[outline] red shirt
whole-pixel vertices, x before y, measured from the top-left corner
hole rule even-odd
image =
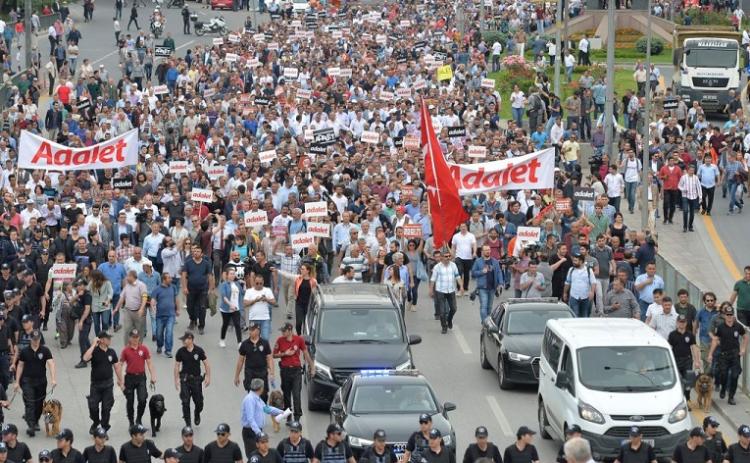
[[[57,92],[60,100],[65,106],[65,104],[69,104],[70,100],[70,90],[66,85],[62,85],[58,88]]]
[[[675,165],[671,167],[671,169],[669,165],[664,165],[659,172],[659,176],[663,183],[663,190],[678,190],[679,181],[682,175],[682,172],[679,166]]]
[[[151,358],[148,348],[144,345],[140,345],[134,349],[129,346],[125,346],[122,351],[120,357],[120,361],[126,364],[126,368],[125,372],[128,374],[139,375],[145,374],[145,366],[146,360]]]
[[[307,350],[304,340],[299,336],[293,334],[291,342],[284,336],[280,336],[277,340],[274,347],[273,354],[279,354],[288,350],[289,349],[294,349],[295,355],[280,357],[280,368],[298,367],[302,367],[300,354]]]

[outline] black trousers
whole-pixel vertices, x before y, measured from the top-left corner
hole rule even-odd
[[[195,414],[198,415],[202,412],[204,404],[204,397],[202,387],[202,377],[186,376],[181,376],[180,387],[180,398],[182,406],[182,414],[183,418],[186,422],[190,422],[191,417],[190,408],[190,401],[192,400],[195,406]]]
[[[222,324],[220,334],[220,339],[223,340],[225,339],[227,330],[230,324],[234,326],[234,329],[237,341],[239,344],[241,341],[241,333],[240,322],[241,316],[239,310],[234,312],[227,313],[225,312],[221,312],[222,320]]]
[[[133,23],[135,23],[136,28],[140,31],[140,27],[138,23],[137,18],[131,16],[128,23],[127,28],[128,32],[130,29],[130,25]]]
[[[663,219],[666,223],[666,221],[672,222],[675,212],[680,196],[679,190],[668,190],[664,189],[663,192],[664,197],[663,202]]]
[[[42,413],[43,403],[46,397],[47,383],[46,377],[42,378],[22,378],[21,383],[25,412],[24,419],[31,428],[38,423]]]
[[[307,314],[308,306],[303,304],[296,303],[295,308],[295,328],[298,335],[302,336],[302,328]]]
[[[281,367],[281,388],[284,398],[284,409],[292,409],[295,420],[299,420],[302,415],[301,393],[303,374],[302,367]]]
[[[183,19],[183,33],[186,34],[190,34],[190,23],[189,19]]]
[[[146,384],[146,378],[145,374],[141,375],[126,374],[124,380],[125,385],[124,394],[126,398],[126,409],[129,422],[136,422],[140,423],[145,412],[148,394]],[[138,402],[137,407],[137,415],[134,414],[135,397],[136,393]]]
[[[442,293],[438,291],[434,291],[434,296],[439,308],[441,326],[446,327],[451,323],[457,311],[456,298],[456,293]]]
[[[245,377],[243,383],[244,388],[248,392],[250,392],[250,385],[252,380],[256,378],[263,379],[264,383],[264,393],[260,396],[263,402],[267,402],[268,396],[269,387],[268,376],[268,371],[266,367],[262,369],[245,369]]]
[[[722,352],[719,355],[717,366],[719,382],[722,386],[726,385],[728,395],[731,399],[735,395],[738,384],[738,379],[742,371],[740,357],[738,351]]]
[[[707,188],[702,186],[702,192],[701,207],[702,211],[710,213],[712,208],[714,199],[715,187]]]
[[[470,275],[471,269],[473,265],[474,259],[463,259],[456,257],[455,261],[462,279],[463,291],[468,291],[469,287],[470,279]]]
[[[197,323],[199,329],[205,328],[206,310],[208,305],[207,292],[205,289],[199,291],[189,290],[186,300],[187,309],[189,317],[191,323]]]
[[[7,350],[6,352],[0,352],[0,387],[5,391],[9,385],[10,379],[9,373],[10,371],[10,354]]]
[[[101,425],[104,429],[109,429],[110,425],[110,414],[115,401],[113,391],[113,380],[99,382],[92,382],[90,386],[90,392],[88,398],[88,403],[90,418],[95,427]],[[101,405],[101,414],[100,411],[100,403]]]
[[[242,428],[242,437],[246,456],[251,455],[257,448],[257,440],[255,432],[250,428]]]

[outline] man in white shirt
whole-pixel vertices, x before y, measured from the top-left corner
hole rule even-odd
[[[668,338],[670,333],[676,329],[677,325],[677,319],[678,315],[672,306],[672,301],[670,297],[666,296],[662,298],[662,312],[654,314],[650,321],[649,325],[660,335],[666,339]]]
[[[589,66],[591,65],[589,54],[589,48],[590,44],[587,33],[579,42],[578,45],[579,54],[578,52],[578,65]]]
[[[493,72],[497,72],[499,69],[500,58],[502,51],[502,46],[499,41],[496,40],[492,46],[492,66]]]
[[[35,202],[31,199],[26,200],[26,209],[22,210],[20,214],[22,219],[23,228],[27,229],[29,226],[31,218],[35,218],[40,219],[41,215],[40,211],[35,207]]]
[[[609,169],[609,173],[604,177],[604,183],[607,188],[607,193],[609,204],[613,206],[617,212],[619,212],[621,199],[625,187],[625,183],[622,174],[619,173],[615,164],[612,164]]]
[[[691,163],[687,165],[686,171],[679,180],[678,187],[681,193],[683,220],[683,232],[694,231],[693,226],[695,211],[699,206],[699,204],[702,199],[702,190],[700,181],[698,177],[695,173],[695,165]]]
[[[463,284],[459,291],[458,296],[462,297],[469,287],[470,272],[473,265],[474,258],[477,254],[477,241],[475,236],[468,231],[468,227],[466,223],[462,223],[459,228],[459,232],[454,235],[451,241],[452,256],[461,275]]]
[[[332,281],[333,284],[348,283],[355,283],[359,282],[355,278],[355,272],[353,266],[345,266],[342,270],[340,275]]]
[[[640,175],[642,167],[641,161],[635,157],[635,154],[633,150],[629,150],[626,157],[621,164],[621,169],[624,173],[625,189],[626,196],[628,203],[628,209],[631,214],[633,213],[635,204],[637,187],[640,181]]]
[[[270,339],[271,321],[270,312],[271,306],[276,304],[273,293],[271,289],[263,286],[264,280],[262,275],[256,275],[254,279],[253,286],[245,291],[244,298],[244,306],[247,311],[248,326],[253,323],[260,325],[261,331],[261,337],[266,340]]]

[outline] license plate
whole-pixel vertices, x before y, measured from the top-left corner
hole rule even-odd
[[[717,101],[718,98],[717,95],[705,95],[701,98],[704,100]]]

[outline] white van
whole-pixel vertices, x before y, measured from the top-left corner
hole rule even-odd
[[[667,341],[642,322],[632,319],[575,318],[548,320],[542,344],[538,397],[538,415],[540,434],[547,439],[554,437],[562,441],[567,427],[576,423],[583,429],[583,437],[589,440],[596,460],[617,457],[620,446],[629,436],[631,426],[640,426],[644,440],[653,446],[657,457],[670,457],[677,445],[686,441],[692,425],[673,354]]]

